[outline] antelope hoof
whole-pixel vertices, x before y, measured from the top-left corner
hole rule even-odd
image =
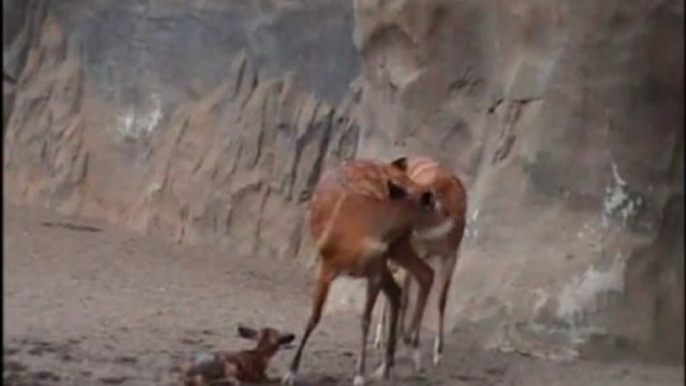
[[[408,332],[408,333],[402,335],[403,339],[403,343],[408,346],[410,346],[412,345],[414,340],[413,337],[414,334],[412,332]]]
[[[412,351],[412,359],[414,366],[415,373],[416,372],[421,372],[422,370],[422,355],[421,350],[419,347],[415,347]]]
[[[289,386],[293,386],[295,382],[295,372],[289,370],[282,378],[281,382],[283,386],[284,385]]]
[[[363,386],[365,385],[365,381],[364,376],[363,376],[359,374],[355,376],[353,382],[353,386]]]
[[[440,365],[442,361],[442,343],[440,339],[441,338],[437,338],[434,345],[433,360],[433,364],[436,366]]]
[[[383,340],[381,336],[381,334],[377,334],[374,341],[374,345],[376,349],[381,349],[383,346]]]
[[[374,341],[374,345],[376,349],[381,349],[383,345],[383,326],[384,325],[381,324],[377,325],[376,333]]]

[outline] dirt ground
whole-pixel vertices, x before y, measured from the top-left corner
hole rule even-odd
[[[60,216],[50,212],[6,205],[4,217],[4,268],[3,379],[5,385],[179,385],[177,366],[196,353],[212,349],[243,348],[250,344],[235,338],[236,324],[241,323],[257,326],[268,325],[300,333],[308,315],[312,289],[312,275],[295,263],[233,255],[228,251],[182,246],[124,231],[108,225]],[[442,367],[434,368],[429,362],[431,335],[424,333],[426,370],[415,375],[402,349],[391,385],[487,386],[492,385],[559,386],[574,385],[681,385],[684,381],[683,368],[625,362],[603,363],[588,361],[558,363],[480,350],[467,330],[450,335]],[[359,320],[357,314],[340,312],[326,315],[305,353],[298,381],[302,385],[351,385],[359,332]],[[273,375],[278,376],[293,352],[280,353],[273,363]],[[370,347],[369,369],[374,369],[379,354]]]

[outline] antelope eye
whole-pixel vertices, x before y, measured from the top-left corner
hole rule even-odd
[[[429,191],[427,191],[422,194],[420,198],[420,204],[423,210],[430,211],[434,209],[435,205],[435,198],[433,193]]]

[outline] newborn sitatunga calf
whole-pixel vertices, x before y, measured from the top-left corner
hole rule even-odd
[[[279,349],[291,343],[295,338],[295,334],[284,334],[273,328],[263,328],[258,331],[248,327],[238,326],[238,335],[243,338],[257,341],[257,346],[253,349],[234,352],[217,352],[200,356],[183,371],[184,386],[237,385],[241,382],[256,383],[270,383],[279,381],[269,379],[266,373],[270,359],[277,353]]]

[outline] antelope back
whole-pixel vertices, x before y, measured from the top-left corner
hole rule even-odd
[[[345,162],[337,168],[327,171],[316,186],[310,206],[310,220],[312,233],[320,250],[335,241],[346,244],[350,244],[365,238],[373,242],[382,241],[394,233],[408,231],[420,216],[430,217],[432,213],[422,210],[423,201],[432,202],[433,196],[429,189],[413,182],[404,171],[392,165],[368,160],[354,160]]]

